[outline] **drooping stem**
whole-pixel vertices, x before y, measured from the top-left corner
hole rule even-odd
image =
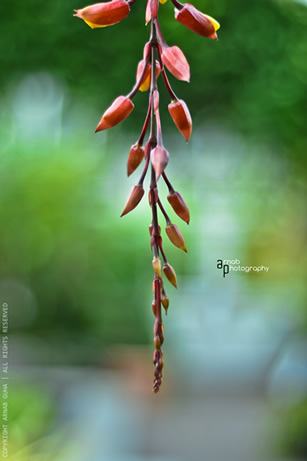
[[[164,172],[163,171],[162,176],[163,178],[168,187],[169,191],[170,192],[174,192],[174,189],[167,177],[166,173]]]
[[[175,0],[171,0],[175,7],[179,10],[180,10],[182,9],[184,5],[179,2],[180,1]]]
[[[159,110],[158,108],[155,113],[157,128],[157,144],[161,146],[163,145],[162,134],[161,122]]]
[[[144,140],[144,138],[148,129],[151,113],[151,101],[152,99],[150,94],[149,100],[149,104],[147,113],[143,127],[139,138],[137,144],[142,145]]]
[[[165,41],[162,33],[161,30],[158,18],[155,21],[156,29],[160,44],[161,44],[162,48],[167,45]]]
[[[157,202],[160,209],[166,220],[167,224],[169,224],[171,222],[169,217],[166,212],[159,198],[158,197],[158,201]]]
[[[148,169],[150,158],[150,153],[149,151],[146,157],[144,168],[141,176],[138,182],[139,185],[143,185],[144,180]]]

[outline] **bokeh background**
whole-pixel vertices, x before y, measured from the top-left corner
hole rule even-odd
[[[190,227],[173,217],[185,236],[189,254],[182,254],[165,241],[166,252],[178,275],[178,290],[167,287],[171,307],[165,321],[165,361],[164,382],[159,395],[152,395],[152,334],[151,289],[152,269],[147,226],[150,222],[150,211],[145,199],[133,213],[120,220],[119,216],[138,173],[126,179],[126,161],[130,146],[137,140],[146,111],[147,94],[136,94],[134,113],[121,125],[105,133],[92,134],[103,111],[119,94],[127,94],[134,84],[136,68],[150,30],[144,26],[145,1],[137,0],[128,18],[114,27],[92,30],[72,15],[73,9],[86,6],[73,0],[2,2],[0,52],[0,301],[9,303],[9,459],[16,461],[242,461],[290,461],[307,459],[306,177],[307,3],[290,0],[215,1],[194,0],[195,6],[221,21],[218,43],[201,38],[174,21],[170,0],[161,9],[161,26],[168,44],[181,46],[191,65],[191,84],[170,80],[176,93],[188,103],[193,119],[193,137],[187,146],[167,114],[168,96],[161,83],[161,112],[165,144],[170,153],[169,177],[188,202],[192,214]],[[243,266],[269,266],[269,272],[235,272],[224,278],[216,266],[218,259],[239,259]],[[167,190],[161,183],[162,199],[166,198]]]

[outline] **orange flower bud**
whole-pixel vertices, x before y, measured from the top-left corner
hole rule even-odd
[[[151,80],[151,64],[148,64],[140,87],[139,88],[140,91],[144,92],[148,90],[150,86]],[[141,60],[138,64],[136,77],[136,81],[138,81],[143,71],[145,61]],[[156,61],[156,77],[158,78],[159,75],[161,70],[160,65],[158,61]]]
[[[142,161],[144,157],[144,147],[141,146],[137,144],[134,144],[131,148],[129,154],[127,164],[127,175],[129,176],[135,171]]]
[[[189,64],[185,56],[181,50],[178,46],[173,46],[169,47],[164,47],[162,53],[162,61],[165,66],[174,77],[180,80],[188,82],[190,81],[190,69]]]
[[[162,269],[161,265],[161,261],[158,257],[154,257],[152,261],[153,268],[156,274],[161,278],[162,278],[162,274],[161,269]]]
[[[76,13],[74,16],[78,17],[84,20],[91,28],[95,28],[108,26],[113,25],[121,21],[127,17],[130,11],[130,8],[128,2],[124,0],[113,0],[109,2],[98,3],[88,6],[82,9],[74,10]]]
[[[166,263],[163,267],[163,271],[165,275],[171,284],[176,288],[177,288],[177,280],[175,271],[172,266],[168,263]]]
[[[167,150],[162,146],[156,146],[151,152],[151,162],[154,168],[156,173],[157,179],[158,180],[161,174],[162,174],[168,163],[169,158],[169,154]]]
[[[184,137],[187,142],[191,136],[192,130],[192,121],[190,113],[188,108],[186,104],[183,100],[179,100],[172,102],[168,105],[168,109],[171,116],[174,122],[178,129]]]
[[[170,240],[175,246],[184,251],[187,252],[187,251],[183,236],[177,226],[171,223],[169,223],[166,227],[166,232]]]
[[[183,220],[188,224],[189,224],[190,220],[190,215],[189,210],[183,198],[179,192],[172,191],[167,197],[168,200],[176,214]]]
[[[125,215],[131,211],[138,205],[142,198],[144,194],[144,190],[142,186],[138,184],[134,186],[131,190],[129,197],[127,201],[124,209],[121,215],[121,217]]]
[[[217,40],[216,30],[218,30],[220,26],[218,22],[209,16],[201,12],[191,4],[185,3],[180,10],[175,9],[175,19],[189,29],[197,34],[207,38],[209,38]]]
[[[124,96],[118,96],[112,104],[104,113],[95,131],[96,132],[105,130],[110,128],[118,124],[127,118],[130,114],[134,108],[133,102],[128,98]]]

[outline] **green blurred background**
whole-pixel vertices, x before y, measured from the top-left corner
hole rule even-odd
[[[150,30],[144,26],[145,1],[136,0],[127,19],[114,27],[92,30],[72,15],[74,9],[86,6],[69,0],[10,2],[4,0],[1,18],[0,66],[0,301],[9,303],[9,460],[165,461],[184,460],[237,461],[307,459],[306,212],[307,5],[302,1],[194,1],[196,7],[220,20],[219,42],[202,39],[174,21],[171,1],[160,7],[161,27],[168,45],[180,45],[191,65],[191,84],[180,82],[169,76],[176,94],[187,102],[193,118],[193,136],[187,146],[167,115],[168,94],[159,80],[161,113],[165,144],[170,153],[169,178],[189,203],[192,219],[189,228],[174,219],[185,235],[189,253],[183,255],[165,241],[167,256],[177,272],[179,288],[167,290],[171,303],[165,326],[166,377],[159,396],[151,396],[152,365],[151,260],[147,227],[151,220],[146,198],[132,214],[119,218],[127,196],[139,173],[126,179],[126,161],[130,147],[138,137],[147,108],[147,92],[135,95],[135,111],[123,124],[105,133],[93,134],[102,112],[120,94],[128,94],[135,81],[135,72]],[[216,259],[240,259],[242,265],[269,265],[269,273],[232,273],[224,279],[216,267]],[[161,183],[162,199],[166,202],[167,189]]]

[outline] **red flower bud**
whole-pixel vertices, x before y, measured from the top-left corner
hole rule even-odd
[[[130,99],[125,96],[118,96],[112,104],[104,113],[95,131],[96,132],[105,130],[110,128],[118,124],[127,118],[130,114],[134,108],[134,104]]]
[[[175,19],[189,29],[197,34],[207,38],[209,38],[217,40],[216,30],[218,30],[220,26],[218,22],[209,16],[201,12],[197,9],[191,4],[185,3],[180,10],[175,9]]]
[[[131,148],[129,154],[127,164],[127,175],[129,176],[135,171],[142,161],[144,157],[144,147],[141,146],[137,144],[134,144]]]
[[[129,196],[124,209],[121,215],[121,217],[133,210],[139,203],[141,200],[144,194],[144,190],[142,186],[138,184],[139,185],[136,185],[132,188]]]
[[[149,54],[151,49],[151,45],[150,42],[147,42],[144,47],[143,52],[143,59],[145,60],[146,58]]]
[[[173,286],[177,288],[177,280],[175,271],[171,265],[167,263],[163,266],[163,271],[165,275],[169,281]]]
[[[178,129],[184,137],[187,142],[191,136],[192,130],[192,121],[190,113],[188,108],[186,104],[183,100],[178,100],[169,104],[168,107],[169,112],[174,122]]]
[[[162,146],[156,146],[151,152],[151,162],[154,168],[156,173],[157,179],[158,180],[161,174],[162,174],[168,163],[169,158],[169,154],[167,150]]]
[[[190,219],[190,215],[189,210],[183,198],[179,192],[172,191],[167,197],[168,200],[176,214],[183,220],[188,224],[189,224]]]
[[[109,2],[99,3],[88,6],[82,9],[74,10],[77,14],[73,15],[82,19],[92,28],[103,27],[113,25],[121,21],[127,17],[130,11],[130,8],[128,2],[124,0],[113,0]]]
[[[177,248],[181,249],[186,252],[188,252],[187,251],[183,236],[177,226],[171,223],[169,223],[166,227],[166,232],[170,240]]]
[[[148,90],[150,86],[151,80],[151,64],[148,64],[140,87],[139,88],[140,91],[144,92]],[[136,78],[137,83],[143,71],[145,61],[141,60],[138,64]],[[156,61],[156,77],[157,79],[159,75],[161,70],[160,65],[158,61]]]
[[[190,81],[190,69],[189,64],[185,56],[181,50],[178,46],[167,47],[163,48],[162,55],[162,61],[165,66],[174,77],[180,80],[188,82]]]
[[[148,0],[147,3],[145,15],[145,24],[147,25],[150,20],[152,19],[156,19],[157,17],[159,6],[159,1],[157,0]]]

